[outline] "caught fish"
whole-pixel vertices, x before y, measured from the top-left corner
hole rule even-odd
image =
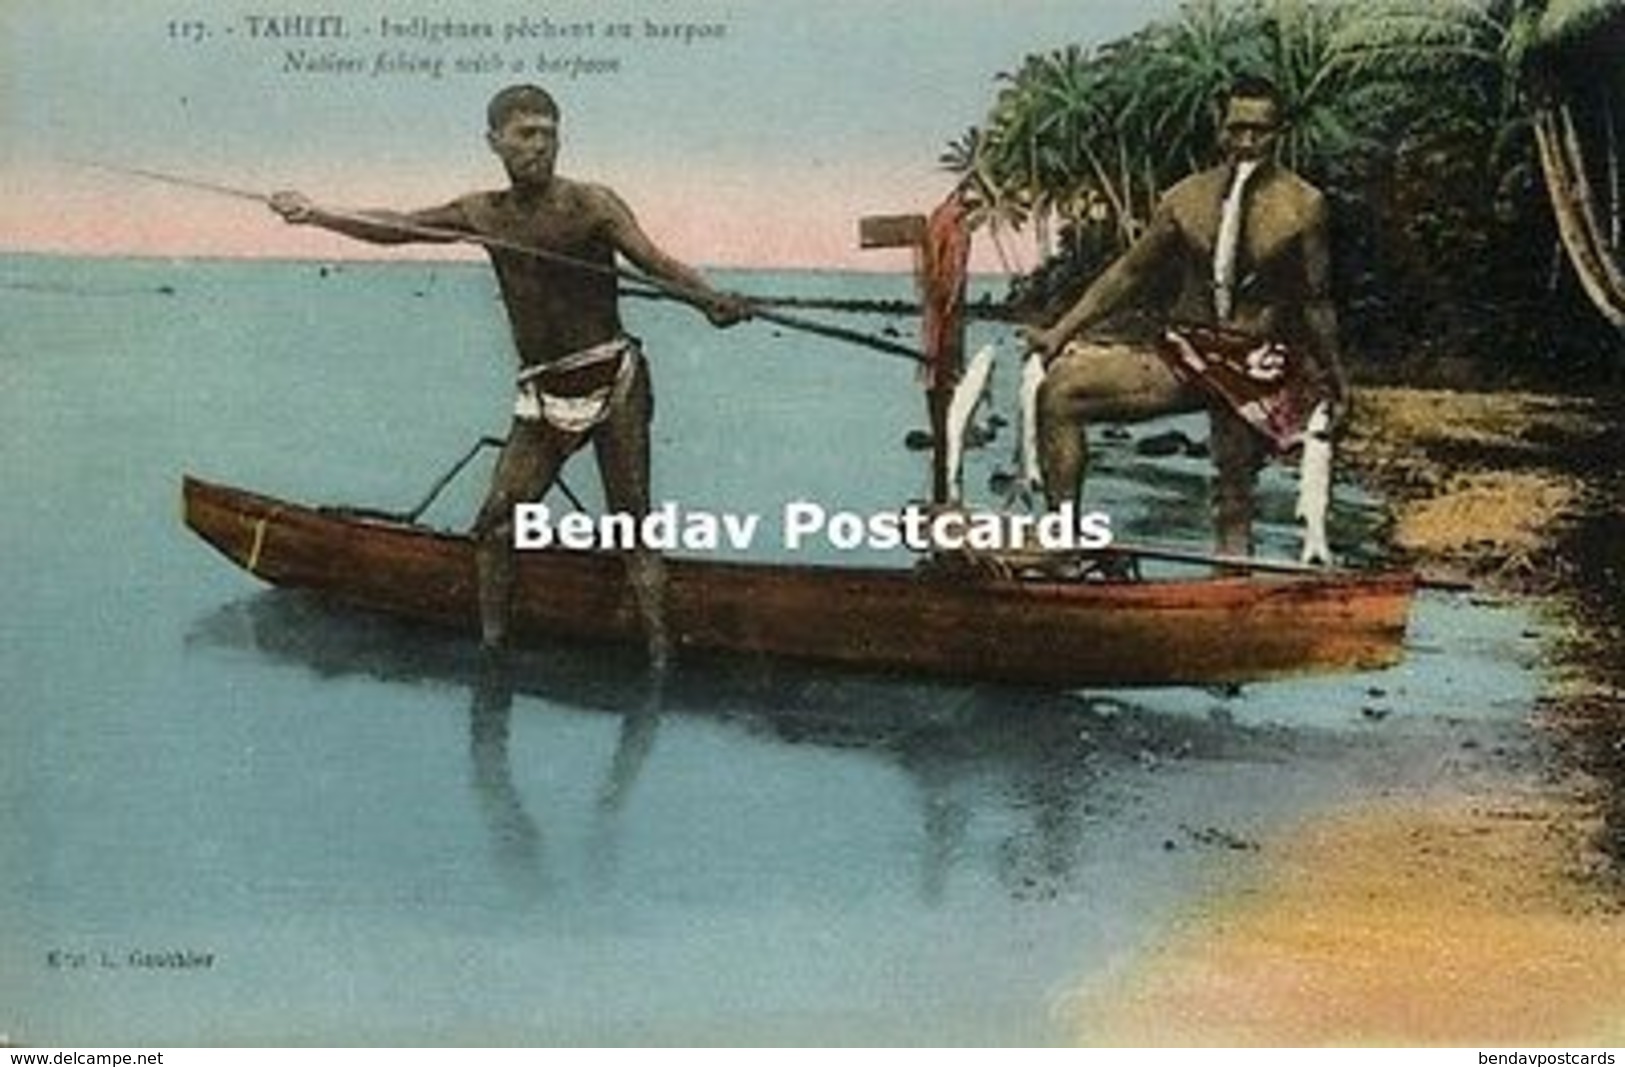
[[[946,461],[950,479],[950,499],[957,502],[963,498],[962,467],[967,433],[972,415],[987,392],[995,355],[995,346],[990,344],[982,346],[969,361],[960,380],[956,385],[948,407],[946,423],[947,434]]]
[[[1021,479],[1025,490],[1036,492],[1042,488],[1042,476],[1039,458],[1037,419],[1038,392],[1045,376],[1045,369],[1042,358],[1035,352],[1030,352],[1023,363],[1019,397],[1021,426],[1020,447]]]
[[[1331,416],[1329,406],[1323,401],[1317,404],[1310,415],[1304,432],[1300,465],[1299,492],[1296,515],[1302,525],[1302,545],[1300,561],[1305,564],[1330,565],[1333,561],[1327,540],[1326,525],[1330,502],[1333,449],[1331,439]]]

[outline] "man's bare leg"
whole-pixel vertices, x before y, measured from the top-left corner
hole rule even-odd
[[[1223,555],[1250,557],[1254,551],[1253,527],[1257,476],[1264,459],[1264,451],[1258,436],[1244,421],[1228,410],[1213,409],[1210,420],[1210,443],[1216,470],[1213,500],[1216,551]]]
[[[604,485],[607,505],[611,511],[628,513],[640,521],[650,510],[650,420],[652,413],[652,397],[647,366],[640,359],[634,379],[619,406],[600,427],[594,439],[596,455]],[[639,545],[626,558],[627,573],[641,619],[651,665],[657,673],[664,673],[670,662],[672,647],[666,619],[666,571],[662,556]]]
[[[630,555],[627,561],[628,577],[633,589],[645,635],[650,665],[657,672],[663,672],[669,667],[672,650],[671,641],[666,619],[666,602],[667,580],[663,557],[656,552],[639,549]]]
[[[489,648],[503,648],[507,644],[512,612],[515,566],[513,510],[516,504],[537,500],[550,487],[575,444],[571,438],[537,422],[515,420],[495,467],[489,492],[474,523],[476,578],[483,645]]]
[[[1041,469],[1049,508],[1080,499],[1087,460],[1086,425],[1092,422],[1135,422],[1159,416],[1199,410],[1204,400],[1196,389],[1181,382],[1157,354],[1146,347],[1126,344],[1072,343],[1050,366],[1038,395],[1038,422]]]
[[[1038,397],[1038,430],[1039,464],[1046,504],[1052,512],[1066,502],[1080,499],[1088,457],[1085,404],[1067,375],[1057,376],[1058,362],[1040,387]]]

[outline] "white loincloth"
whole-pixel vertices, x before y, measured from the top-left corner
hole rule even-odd
[[[514,417],[527,421],[544,421],[556,429],[570,433],[585,433],[605,420],[616,403],[623,399],[629,389],[641,357],[641,347],[635,338],[622,336],[571,354],[551,363],[525,368],[516,378],[517,391],[514,406]],[[544,390],[539,382],[547,375],[577,370],[612,360],[619,360],[613,383],[579,396],[557,395]]]

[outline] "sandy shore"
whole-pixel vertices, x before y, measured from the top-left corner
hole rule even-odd
[[[1086,999],[1080,1007],[1080,1036],[1090,1043],[1120,1045],[1223,1045],[1580,1046],[1625,1044],[1625,915],[1608,909],[1582,875],[1586,827],[1564,803],[1537,794],[1490,798],[1432,797],[1345,812],[1302,826],[1287,838],[1266,844],[1263,876],[1206,908],[1139,964],[1108,994]]]
[[[1625,901],[1616,864],[1600,846],[1609,839],[1603,813],[1617,809],[1619,786],[1567,762],[1509,777],[1487,793],[1467,794],[1449,787],[1319,817],[1264,845],[1259,863],[1101,989],[1082,991],[1075,1010],[1079,1043],[1118,1045],[1257,1045],[1550,1046],[1625,1045]],[[1567,397],[1375,389],[1362,391],[1344,457],[1391,505],[1395,549],[1425,572],[1470,577],[1482,587],[1536,600],[1552,654],[1596,644],[1576,593],[1577,575],[1563,555],[1563,533],[1619,483],[1606,437],[1609,416],[1597,405]],[[1625,734],[1617,692],[1581,659],[1564,654],[1568,667],[1549,672],[1549,730],[1604,732],[1606,747]]]

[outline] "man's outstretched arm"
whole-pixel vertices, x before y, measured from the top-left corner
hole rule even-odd
[[[599,188],[596,192],[606,229],[617,252],[651,277],[670,286],[674,293],[701,310],[713,324],[721,327],[730,326],[750,316],[750,307],[745,299],[735,294],[724,293],[712,287],[701,273],[664,252],[644,232],[630,209],[616,194],[606,188]]]
[[[385,210],[339,211],[319,206],[301,193],[286,190],[270,197],[269,206],[288,223],[296,225],[312,225],[359,240],[376,244],[451,243],[465,239],[472,233],[460,208],[455,204],[408,213]]]

